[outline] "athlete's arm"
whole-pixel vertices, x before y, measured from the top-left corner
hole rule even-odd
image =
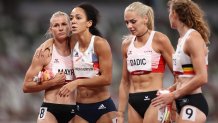
[[[34,76],[36,76],[42,69],[48,63],[46,63],[49,56],[49,52],[47,49],[46,51],[39,56],[40,57],[34,56],[33,57],[32,62],[29,68],[26,73],[24,80],[23,88],[23,92],[26,93],[38,92],[49,88],[55,86],[59,84],[63,84],[64,79],[65,81],[65,77],[66,76],[57,74],[54,79],[51,79],[47,81],[43,81],[38,83],[34,81],[33,80]]]
[[[42,53],[47,49],[51,49],[49,50],[52,51],[53,38],[51,38],[49,39],[44,42],[37,48],[34,56],[35,56],[39,57],[41,54]],[[52,52],[50,52],[50,53],[51,53]]]
[[[157,43],[156,43],[158,46],[158,48],[161,54],[166,62],[168,66],[171,71],[172,72],[173,72],[172,63],[172,54],[174,53],[174,49],[171,43],[170,42],[169,38],[165,35],[159,32],[157,32],[157,41],[156,39]]]
[[[123,62],[122,71],[122,76],[119,88],[119,97],[118,112],[118,123],[123,123],[124,118],[124,114],[128,100],[129,93],[130,83],[128,75],[129,74],[127,70],[127,60],[126,62],[127,56],[127,42],[123,41],[122,48],[122,56],[123,61],[122,64]]]

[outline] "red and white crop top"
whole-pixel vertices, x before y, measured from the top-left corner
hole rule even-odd
[[[179,77],[193,77],[195,74],[193,67],[193,66],[190,56],[187,55],[184,51],[184,45],[188,36],[189,36],[191,32],[196,31],[193,29],[189,29],[179,43],[178,42],[177,48],[175,54],[173,54],[173,70],[175,74],[179,75]],[[206,65],[208,65],[208,53],[205,57]]]
[[[71,55],[67,56],[61,56],[57,51],[55,46],[53,44],[52,57],[50,63],[45,67],[43,68],[46,70],[48,70],[52,71],[53,75],[57,74],[59,72],[64,72],[66,76],[66,81],[69,81],[74,80],[73,61],[72,63]]]
[[[161,54],[154,51],[152,47],[152,43],[155,32],[156,31],[152,31],[145,45],[139,48],[137,48],[134,46],[134,42],[136,37],[133,37],[131,42],[128,48],[127,53],[127,69],[130,73],[134,75],[138,75],[145,74],[151,72],[159,73],[163,73],[165,69],[165,62],[162,55]]]
[[[74,70],[76,78],[91,78],[91,77],[99,75],[99,62],[98,57],[94,51],[94,42],[95,37],[94,34],[91,38],[91,40],[88,47],[85,52],[80,52],[79,47],[79,43],[77,42],[73,50],[73,57],[72,55],[74,66]]]

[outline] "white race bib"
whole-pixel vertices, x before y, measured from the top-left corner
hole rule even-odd
[[[68,68],[64,65],[63,64],[61,65],[57,65],[53,66],[52,71],[55,76],[58,72],[63,72],[65,74],[66,78],[66,80],[73,80],[73,75],[74,73],[73,68]]]
[[[39,112],[38,119],[44,119],[46,115],[47,111],[47,107],[41,107]]]
[[[143,54],[138,54],[136,55],[129,55],[129,57],[127,59],[127,68],[129,72],[140,71],[150,71],[152,70],[151,55],[145,54],[147,55]]]
[[[184,120],[195,121],[196,115],[196,108],[192,106],[186,106],[183,108],[182,115],[182,120]]]

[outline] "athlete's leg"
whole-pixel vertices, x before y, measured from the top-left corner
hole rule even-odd
[[[178,119],[178,123],[205,123],[206,121],[206,116],[202,111],[195,107],[193,106],[187,105],[183,107],[181,111]]]
[[[111,111],[113,112],[109,112],[101,116],[96,123],[117,123],[115,122],[116,120],[116,111]]]
[[[53,114],[47,111],[43,112],[40,111],[37,121],[37,123],[58,123],[56,119]]]
[[[77,123],[73,120],[75,120],[75,117],[74,117],[67,123]]]
[[[151,104],[146,111],[144,116],[143,123],[159,123],[161,122],[157,120],[162,118],[157,118],[162,116],[158,116],[158,110],[160,110],[156,107],[153,107]]]
[[[128,123],[143,123],[143,119],[142,118],[135,110],[129,103],[128,106]]]
[[[89,123],[89,122],[80,117],[81,116],[76,115],[74,118],[74,123]]]

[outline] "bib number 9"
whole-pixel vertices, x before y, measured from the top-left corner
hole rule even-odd
[[[182,119],[185,120],[195,121],[196,113],[196,108],[191,106],[187,106],[183,108],[182,115]]]

